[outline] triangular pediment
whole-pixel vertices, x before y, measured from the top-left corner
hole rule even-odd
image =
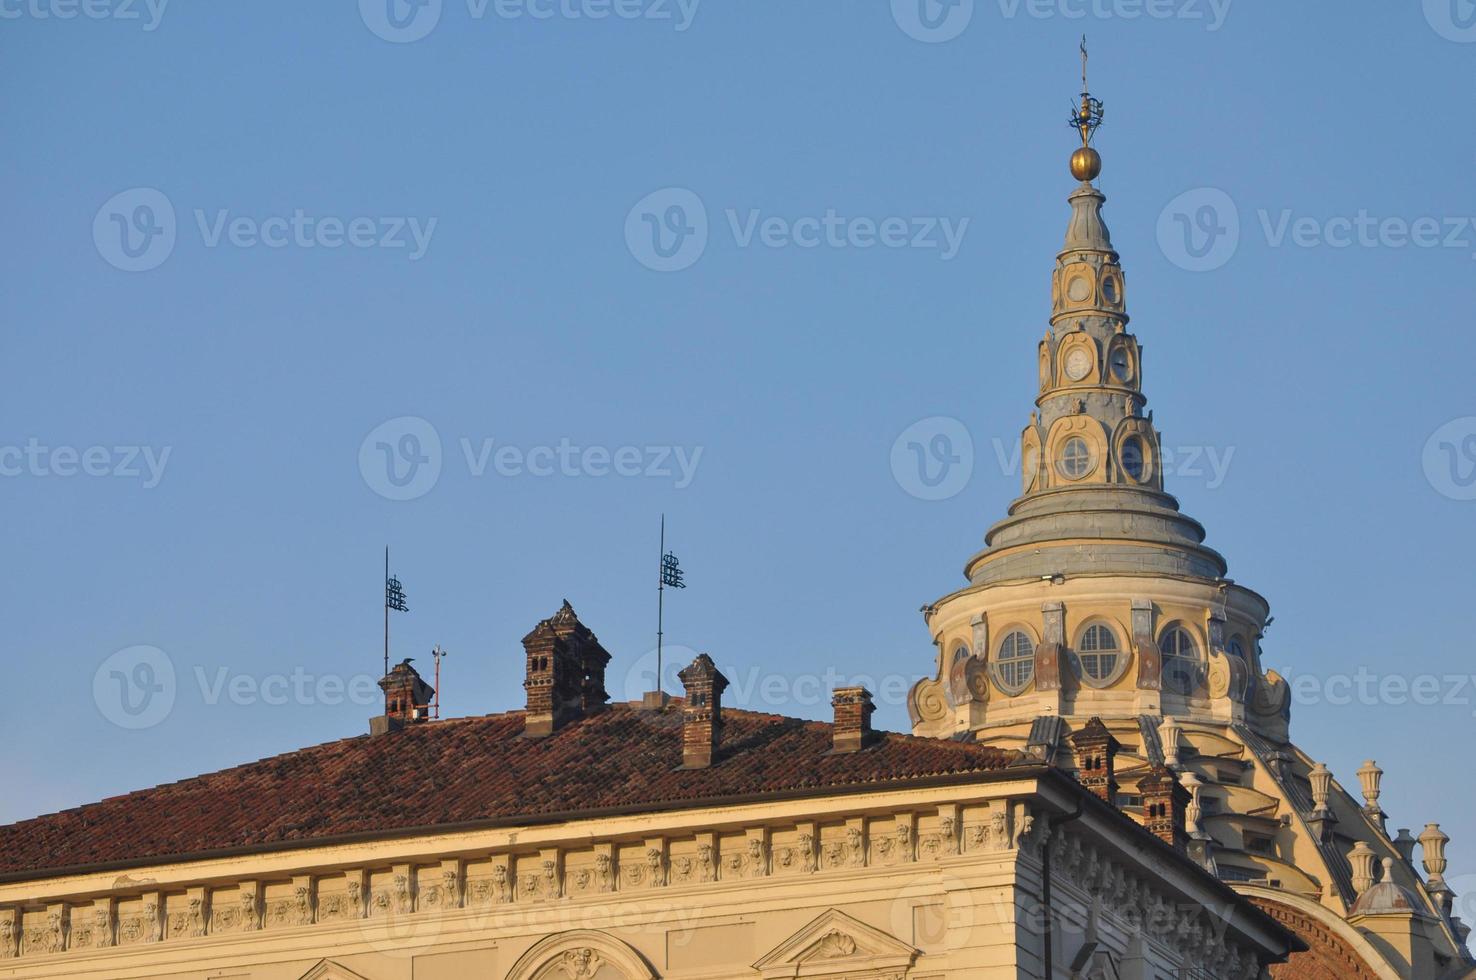
[[[360,974],[350,970],[330,960],[325,959],[318,963],[298,980],[367,980]]]
[[[835,909],[830,909],[820,915],[757,961],[753,967],[767,980],[780,980],[786,978],[840,976],[863,977],[870,971],[906,970],[919,953],[917,949],[889,934]]]

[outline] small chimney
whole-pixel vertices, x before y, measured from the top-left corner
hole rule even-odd
[[[601,710],[609,699],[604,684],[605,669],[611,657],[590,630],[579,621],[571,605],[565,600],[558,612],[538,624],[522,641],[525,649],[525,690],[527,694],[524,733],[535,738],[548,735],[569,722]]]
[[[1153,766],[1139,782],[1139,789],[1143,802],[1145,828],[1171,846],[1183,851],[1187,845],[1186,822],[1186,810],[1190,796],[1167,766]]]
[[[702,653],[678,675],[686,690],[682,724],[683,769],[709,768],[716,756],[721,739],[721,694],[730,682],[718,670],[708,654]]]
[[[411,665],[410,657],[393,668],[379,683],[385,698],[385,710],[383,716],[371,719],[371,734],[377,735],[397,730],[405,725],[427,721],[429,714],[429,706],[434,690]]]
[[[859,751],[874,740],[870,720],[875,709],[870,692],[865,687],[856,686],[834,689],[831,703],[834,710],[833,753],[851,753]]]
[[[1074,750],[1077,777],[1081,784],[1100,799],[1115,806],[1117,801],[1118,785],[1115,775],[1115,757],[1121,746],[1099,717],[1093,716],[1083,728],[1069,737]]]

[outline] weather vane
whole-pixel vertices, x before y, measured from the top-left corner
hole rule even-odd
[[[1082,71],[1082,88],[1079,107],[1073,106],[1072,115],[1068,124],[1079,132],[1082,145],[1073,154],[1071,160],[1071,172],[1080,180],[1089,182],[1099,175],[1101,168],[1100,155],[1089,145],[1104,116],[1103,103],[1090,95],[1088,84],[1088,52],[1085,34],[1081,43]]]

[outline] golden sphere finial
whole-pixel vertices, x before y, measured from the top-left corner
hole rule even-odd
[[[1070,169],[1073,176],[1080,181],[1087,182],[1094,180],[1101,173],[1101,156],[1093,147],[1083,145],[1072,154],[1070,162]]]
[[[1103,102],[1092,97],[1087,86],[1088,53],[1084,34],[1081,45],[1082,65],[1082,90],[1079,108],[1074,110],[1069,124],[1079,132],[1082,145],[1073,153],[1070,163],[1071,173],[1081,182],[1091,182],[1101,173],[1101,159],[1099,153],[1089,145],[1104,117]]]

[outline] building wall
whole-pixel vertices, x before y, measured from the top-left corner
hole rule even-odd
[[[1032,779],[689,811],[326,847],[0,886],[0,909],[22,914],[19,957],[0,960],[0,977],[136,978],[276,980],[448,980],[470,977],[573,980],[827,976],[849,979],[1043,976],[1042,867],[1052,860],[1053,907],[1070,913],[1052,921],[1054,958],[1061,971],[1091,943],[1088,960],[1118,963],[1123,978],[1175,975],[1188,959],[1209,953],[1202,976],[1253,978],[1277,941],[1240,908],[1217,908],[1208,876],[1168,861],[1140,832],[1116,819],[1081,819],[1052,835],[1049,814],[1070,811],[1072,795]]]

